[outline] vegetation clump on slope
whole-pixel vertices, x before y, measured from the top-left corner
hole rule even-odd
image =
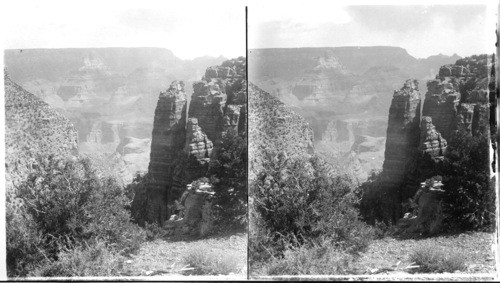
[[[9,276],[103,276],[118,275],[120,258],[136,251],[145,237],[144,232],[136,225],[131,222],[130,213],[124,208],[130,201],[126,196],[122,187],[112,178],[99,176],[98,172],[94,169],[89,159],[62,159],[52,155],[46,156],[42,155],[38,157],[36,168],[29,174],[28,178],[7,195],[7,263]]]

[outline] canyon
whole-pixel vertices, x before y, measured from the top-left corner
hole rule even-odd
[[[347,171],[361,182],[365,181],[373,170],[381,171],[383,165],[387,124],[387,116],[391,103],[390,93],[395,89],[399,89],[402,82],[409,78],[420,80],[432,79],[438,74],[441,66],[452,63],[461,58],[455,54],[451,56],[441,55],[431,56],[425,59],[416,59],[400,47],[375,46],[371,47],[282,48],[268,49],[249,49],[249,80],[263,90],[285,103],[288,107],[304,117],[313,129],[315,152],[322,156],[340,170]],[[426,92],[426,85],[422,85],[420,90]]]
[[[189,101],[191,92],[191,82],[196,81],[208,66],[219,64],[226,59],[222,57],[215,58],[207,56],[183,61],[167,49],[159,48],[69,48],[65,49],[37,49],[5,50],[5,64],[11,79],[28,91],[45,102],[58,112],[69,119],[77,130],[79,153],[100,159],[110,167],[115,167],[118,175],[124,183],[129,183],[137,172],[146,172],[149,160],[154,114],[158,92],[168,88],[171,81],[181,79],[185,80]]]
[[[160,93],[157,103],[154,117],[149,165],[148,172],[141,181],[134,182],[135,190],[135,196],[132,206],[132,212],[135,219],[140,223],[148,222],[162,225],[173,214],[168,206],[180,199],[188,184],[203,177],[208,177],[208,169],[213,155],[226,135],[235,135],[246,136],[246,105],[247,101],[246,78],[246,60],[243,56],[235,59],[227,60],[216,66],[207,68],[205,74],[202,79],[193,83],[191,98],[188,103],[186,84],[182,81],[173,81],[168,88]]]
[[[379,185],[366,192],[363,198],[365,207],[378,207],[379,211],[364,212],[371,218],[376,218],[396,222],[406,212],[402,204],[413,197],[419,188],[421,182],[436,175],[438,165],[442,163],[449,143],[453,141],[455,135],[459,130],[473,136],[490,134],[490,101],[494,101],[495,89],[494,81],[490,74],[495,65],[490,55],[475,55],[457,60],[454,64],[447,64],[442,66],[435,78],[427,81],[427,89],[422,107],[421,91],[417,80],[407,80],[401,89],[394,92],[388,118],[387,137],[383,167],[379,177]]]

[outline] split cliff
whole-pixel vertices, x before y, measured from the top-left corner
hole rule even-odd
[[[441,67],[435,79],[427,82],[427,89],[421,110],[421,97],[417,80],[407,80],[402,88],[394,93],[389,112],[385,158],[382,172],[377,180],[378,184],[365,192],[362,203],[365,216],[368,220],[380,219],[395,222],[402,217],[405,210],[404,203],[414,196],[419,188],[419,184],[435,174],[437,166],[443,161],[448,145],[458,130],[465,130],[469,135],[490,134],[490,100],[495,94],[490,72],[494,65],[490,56],[484,55],[478,55],[457,60],[455,64],[445,65]]]
[[[202,80],[193,83],[193,92],[188,104],[184,82],[175,80],[166,91],[160,94],[155,112],[152,138],[150,163],[148,169],[148,174],[135,182],[140,184],[141,189],[137,189],[132,207],[134,217],[139,223],[154,222],[161,224],[170,216],[169,206],[182,195],[186,185],[202,177],[208,177],[207,172],[212,154],[225,134],[231,131],[240,135],[246,135],[246,105],[247,101],[246,82],[246,61],[244,57],[225,61],[220,66],[208,67]]]

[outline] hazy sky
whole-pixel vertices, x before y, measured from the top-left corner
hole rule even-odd
[[[455,53],[461,56],[466,56],[485,52],[493,53],[495,40],[495,23],[497,6],[485,6],[486,2],[454,1],[463,5],[438,5],[434,6],[412,5],[397,6],[391,5],[364,6],[360,5],[348,6],[334,5],[333,1],[329,2],[309,0],[295,3],[294,5],[286,5],[281,1],[270,3],[260,2],[249,7],[249,48],[304,47],[345,46],[397,46],[405,48],[410,54],[418,58],[426,57],[440,53],[448,55]],[[451,1],[427,1],[431,3],[448,3]],[[464,5],[462,4],[478,3],[483,5]],[[414,2],[413,4],[421,3],[426,1]],[[376,2],[381,3],[388,4],[382,1]]]
[[[172,50],[174,54],[184,59],[188,59],[206,55],[232,57],[245,55],[245,6],[243,1],[235,0],[191,1],[174,1],[133,0],[117,1],[92,0],[78,1],[46,0],[41,1],[15,0],[0,4],[4,48],[51,48],[74,47],[162,47]]]

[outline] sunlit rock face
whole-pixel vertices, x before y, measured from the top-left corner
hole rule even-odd
[[[421,132],[420,137],[420,150],[425,154],[427,154],[434,158],[438,157],[442,157],[446,153],[447,143],[446,141],[436,129],[432,122],[432,118],[427,116],[423,116],[421,121],[420,128]]]

